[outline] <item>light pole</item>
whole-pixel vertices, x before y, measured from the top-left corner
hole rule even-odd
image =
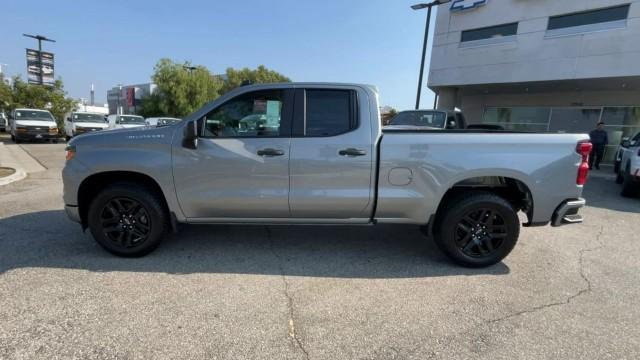
[[[42,41],[56,42],[55,40],[47,38],[47,37],[41,35],[37,35],[23,34],[23,36],[32,38],[38,40],[38,64],[40,73],[39,80],[40,85],[43,85],[43,76],[42,53],[42,44],[41,46]]]
[[[422,3],[410,6],[414,10],[420,10],[426,8],[428,9],[426,23],[425,34],[423,44],[421,63],[418,85],[417,96],[416,102],[415,109],[418,110],[420,106],[421,90],[422,86],[424,69],[428,38],[431,16],[432,7],[442,4],[450,2],[452,0],[436,0],[430,3]]]

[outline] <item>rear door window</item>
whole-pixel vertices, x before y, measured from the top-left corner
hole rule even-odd
[[[356,99],[355,92],[348,90],[337,90],[309,89],[305,91],[304,136],[309,137],[325,137],[334,136],[345,133],[357,128]]]

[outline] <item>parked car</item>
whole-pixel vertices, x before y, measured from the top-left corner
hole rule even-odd
[[[73,137],[81,134],[108,129],[109,125],[106,120],[104,114],[85,112],[71,112],[65,116],[65,135],[68,142]]]
[[[17,143],[27,140],[48,140],[56,143],[61,138],[55,118],[48,110],[20,108],[12,111],[10,118],[10,129],[11,139]]]
[[[616,155],[616,161],[615,168],[617,176],[616,179],[616,183],[623,185],[622,196],[635,196],[640,194],[640,131],[633,138],[624,138],[620,146]]]
[[[142,127],[147,126],[147,124],[142,116],[134,115],[119,115],[116,114],[112,115],[108,115],[107,121],[110,129],[116,129],[129,128]]]
[[[0,112],[0,132],[5,132],[8,126],[8,121],[5,115],[5,114]]]
[[[377,90],[372,86],[340,84],[287,83],[254,85],[237,88],[203,107],[175,126],[94,133],[72,139],[67,148],[67,160],[63,172],[65,210],[69,217],[89,229],[97,242],[108,251],[121,256],[142,256],[156,248],[167,231],[176,228],[178,223],[199,224],[317,224],[364,225],[387,224],[421,225],[451,259],[462,265],[475,267],[493,265],[509,254],[517,242],[520,230],[519,210],[527,217],[525,226],[562,225],[583,222],[579,210],[586,204],[581,196],[588,172],[589,138],[586,134],[537,134],[428,131],[381,128]],[[242,119],[263,114],[275,128],[261,137],[259,129],[240,129]],[[245,122],[242,126],[264,126],[261,121]],[[233,131],[219,132],[222,127],[237,130],[235,136]]]
[[[181,120],[182,119],[167,117],[150,117],[152,118],[147,118],[145,121],[148,126],[159,127],[165,126],[169,126],[180,122]]]

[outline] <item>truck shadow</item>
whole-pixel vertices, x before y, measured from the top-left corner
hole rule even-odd
[[[82,233],[78,225],[70,222],[62,210],[31,213],[0,219],[0,273],[22,268],[49,268],[76,269],[97,272],[157,272],[174,274],[223,273],[345,278],[414,278],[447,276],[504,275],[509,273],[509,268],[502,263],[483,269],[467,269],[451,264],[429,239],[425,238],[417,227],[379,226],[374,227],[324,226],[184,226],[179,233],[168,236],[157,250],[144,258],[128,259],[115,257],[101,249],[88,233]]]

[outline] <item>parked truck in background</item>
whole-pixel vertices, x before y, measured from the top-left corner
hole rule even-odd
[[[111,114],[113,115],[108,115],[107,120],[110,129],[123,129],[141,127],[147,126],[145,120],[142,116],[134,115],[129,115]]]
[[[61,136],[54,116],[48,110],[22,108],[18,108],[12,111],[9,119],[11,139],[17,143],[24,141],[45,141],[58,142]]]
[[[65,132],[65,136],[68,142],[73,137],[81,134],[108,129],[109,125],[103,114],[97,113],[75,111],[65,115],[65,124],[64,128]]]
[[[445,253],[460,265],[477,267],[495,264],[509,254],[517,242],[521,225],[517,212],[523,212],[527,219],[524,226],[576,224],[583,220],[578,210],[586,204],[581,195],[588,171],[588,157],[591,147],[586,134],[528,134],[476,131],[412,129],[381,129],[377,90],[373,86],[346,84],[289,83],[245,86],[230,92],[205,106],[175,126],[102,132],[74,138],[67,146],[67,161],[63,171],[65,209],[69,217],[91,231],[96,241],[108,251],[121,256],[142,256],[156,248],[165,234],[179,223],[196,224],[326,224],[353,225],[398,224],[423,226]],[[264,117],[264,121],[242,122],[250,116]]]

